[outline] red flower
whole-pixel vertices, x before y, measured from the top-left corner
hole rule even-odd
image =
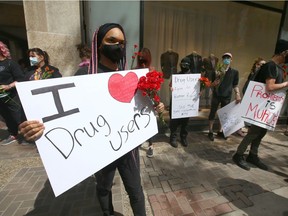
[[[136,52],[136,50],[138,47],[138,45],[136,44],[134,44],[134,52],[133,53],[131,65],[130,69],[133,69],[134,63],[135,60],[138,55],[140,56],[141,55],[140,52]]]
[[[163,77],[163,73],[155,70],[149,72],[144,76],[140,77],[138,84],[138,89],[143,92],[142,93],[143,96],[148,96],[152,101],[155,106],[157,106],[160,102],[160,98],[158,94],[159,91],[161,87],[161,85],[164,81]],[[166,124],[163,117],[163,113],[159,113],[159,116],[161,124],[166,125]]]
[[[210,80],[206,77],[201,77],[199,78],[200,84],[200,91],[201,91],[205,88],[207,88],[211,86],[211,84]]]

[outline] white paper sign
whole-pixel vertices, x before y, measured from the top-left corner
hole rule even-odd
[[[55,194],[57,196],[64,192],[133,149],[158,132],[156,119],[153,107],[151,101],[139,92],[135,92],[138,82],[139,77],[144,75],[149,71],[146,69],[138,70],[69,77],[17,83],[17,89],[28,120],[39,120],[44,122],[45,128],[44,134],[36,143],[51,184]]]
[[[244,121],[270,130],[274,130],[276,126],[277,121],[286,96],[285,90],[281,90],[270,92],[266,91],[266,86],[265,84],[253,81],[250,81],[244,96],[241,103],[241,111],[242,117]]]
[[[223,132],[225,136],[226,137],[237,131],[239,129],[245,126],[244,123],[243,118],[242,120],[240,112],[241,108],[241,104],[240,103],[236,104],[236,101],[234,101],[232,102],[218,110],[217,111],[218,117],[223,130]]]
[[[192,117],[194,116],[198,116],[199,107],[199,103],[200,83],[199,79],[201,75],[199,74],[179,74],[177,75],[172,75],[172,89],[173,87],[172,96],[172,104],[171,117],[172,119]]]

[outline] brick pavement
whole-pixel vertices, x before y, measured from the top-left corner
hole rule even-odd
[[[140,147],[141,159],[141,172],[147,207],[147,215],[163,216],[174,215],[193,215],[197,216],[222,215],[288,215],[288,138],[283,135],[283,127],[279,126],[274,133],[269,132],[263,141],[260,151],[260,157],[271,167],[266,172],[254,167],[249,171],[245,171],[233,164],[231,158],[241,138],[233,135],[225,141],[216,138],[214,142],[209,142],[206,132],[196,131],[191,131],[188,138],[190,145],[185,149],[181,145],[176,149],[171,147],[168,143],[168,137],[162,134],[155,137],[155,144],[154,157],[150,159],[144,155],[147,148],[147,142]],[[101,215],[95,192],[95,179],[90,177],[60,196],[55,198],[49,183],[47,176],[35,147],[31,146],[21,146],[17,142],[8,146],[0,146],[0,216],[21,216],[25,215],[48,216],[94,216]],[[127,195],[123,187],[120,176],[116,174],[113,189],[113,199],[117,215],[132,215]],[[268,210],[264,208],[272,202],[268,197],[273,197],[275,209],[270,206]]]

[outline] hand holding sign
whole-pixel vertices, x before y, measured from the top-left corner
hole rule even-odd
[[[53,189],[56,196],[57,196],[133,149],[158,132],[157,124],[153,106],[149,99],[136,92],[138,80],[138,76],[142,76],[147,73],[147,69],[137,70],[71,77],[67,77],[56,79],[17,83],[17,88],[28,121],[20,125],[20,131],[28,140],[36,140],[37,147],[46,170]],[[45,130],[43,124],[32,119],[43,119],[50,117],[49,121],[44,122]],[[42,93],[36,94],[31,94],[40,88]],[[77,112],[68,112],[71,110],[77,110]],[[71,86],[68,88],[63,88],[63,86]],[[93,100],[87,100],[87,98],[93,98]],[[116,90],[121,93],[119,95]],[[114,84],[117,88],[113,87]]]

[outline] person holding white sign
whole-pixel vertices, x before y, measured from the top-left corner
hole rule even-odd
[[[288,41],[282,40],[277,41],[277,42],[274,54],[271,60],[262,66],[259,72],[255,78],[254,81],[266,84],[266,91],[273,91],[281,89],[288,87],[288,82],[283,82],[283,70],[280,65],[288,62]],[[254,125],[251,125],[246,136],[243,139],[239,145],[236,152],[233,156],[233,161],[240,167],[246,170],[250,170],[250,167],[246,161],[253,164],[259,168],[264,170],[268,170],[268,167],[259,159],[258,154],[258,149],[260,145],[261,141],[266,134],[268,129]],[[249,154],[245,162],[244,154],[250,143],[251,145]],[[272,101],[267,100],[267,103],[270,103]],[[269,104],[266,105],[269,106]]]
[[[236,103],[239,103],[241,100],[240,92],[238,86],[239,78],[239,74],[238,70],[231,68],[232,57],[232,53],[224,53],[222,56],[222,63],[218,64],[215,72],[212,77],[212,81],[211,85],[213,94],[212,93],[211,107],[209,117],[208,116],[209,122],[209,129],[208,138],[212,141],[214,141],[213,126],[216,113],[219,106],[223,107],[230,103],[232,94],[232,90],[234,90]],[[223,132],[221,127],[217,135],[226,139]]]
[[[169,124],[170,130],[170,143],[172,147],[176,148],[178,147],[177,138],[177,130],[180,125],[180,138],[181,144],[185,147],[189,146],[188,145],[187,139],[188,133],[187,127],[189,122],[189,118],[182,118],[172,119],[172,100],[171,98],[170,105],[169,113],[170,115],[170,126]],[[181,71],[177,73],[180,74],[187,74],[191,73],[191,68],[190,70],[191,65],[191,61],[190,58],[186,57],[185,57],[181,60],[180,65]],[[171,86],[171,90],[173,91],[173,86]]]
[[[96,173],[96,179],[97,183],[96,188],[98,198],[104,215],[114,215],[114,210],[112,202],[112,194],[111,190],[116,169],[118,169],[125,187],[130,199],[130,202],[134,215],[141,216],[146,216],[144,193],[141,184],[139,156],[139,152],[138,147],[119,158]],[[99,28],[94,34],[92,44],[92,55],[90,63],[89,74],[104,73],[108,72],[124,70],[126,66],[126,39],[124,31],[121,25],[114,23],[108,23],[99,27]],[[35,140],[42,136],[45,127],[37,121],[26,121],[19,126],[19,130],[27,140]],[[164,106],[161,102],[156,108],[156,111],[161,112],[164,110]],[[109,109],[113,109],[110,106]]]

